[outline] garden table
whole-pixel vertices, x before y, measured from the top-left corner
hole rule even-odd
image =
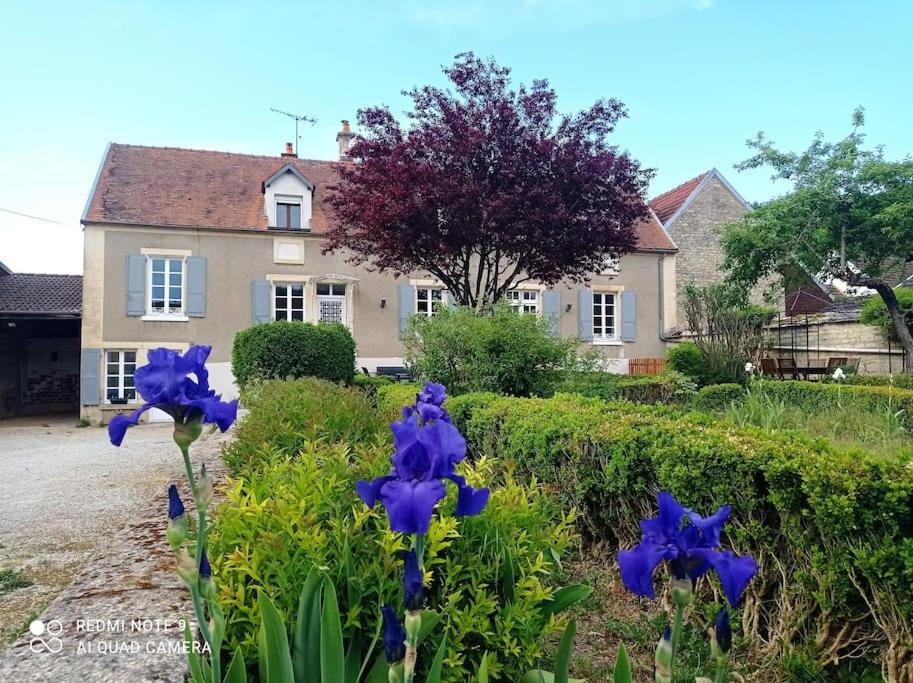
[[[824,366],[799,366],[795,368],[795,372],[804,376],[806,380],[810,379],[809,375],[823,375],[828,373],[828,369],[826,365]]]

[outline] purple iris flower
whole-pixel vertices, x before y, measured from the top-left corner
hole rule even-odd
[[[173,520],[185,514],[185,510],[184,505],[179,495],[176,485],[173,484],[169,486],[168,493],[168,519]]]
[[[464,478],[455,473],[454,468],[466,455],[466,441],[449,420],[444,409],[436,402],[443,402],[446,396],[443,385],[428,383],[417,397],[417,404],[403,408],[403,419],[390,425],[394,436],[393,468],[391,472],[370,482],[359,481],[356,486],[357,493],[368,506],[373,507],[379,499],[387,510],[392,530],[399,532],[421,534],[427,533],[435,505],[445,496],[444,480],[448,479],[458,486],[456,516],[472,516],[480,513],[487,503],[490,491],[486,488],[476,489],[468,485]]]
[[[404,567],[404,599],[406,610],[411,611],[418,611],[422,609],[424,601],[424,578],[415,551],[410,550],[403,553]]]
[[[390,605],[386,605],[382,608],[383,624],[383,640],[386,659],[390,666],[404,659],[405,655],[405,641],[407,636],[405,630],[396,613]]]
[[[620,551],[618,559],[622,579],[626,587],[635,594],[654,598],[653,575],[658,564],[664,560],[672,562],[677,574],[695,580],[712,568],[717,572],[729,603],[735,606],[748,582],[757,571],[756,561],[749,556],[737,556],[731,551],[718,551],[721,530],[731,511],[730,506],[724,505],[713,515],[705,518],[681,505],[668,492],[660,492],[657,497],[659,513],[656,518],[643,520],[640,525],[642,533],[641,543],[629,551]]]
[[[209,387],[205,363],[211,351],[211,346],[193,346],[183,354],[163,348],[148,351],[148,364],[136,369],[134,379],[136,388],[145,401],[144,405],[128,416],[123,415],[115,416],[109,424],[109,438],[115,446],[121,445],[128,427],[136,425],[144,412],[152,408],[157,408],[169,414],[179,424],[201,419],[203,423],[214,423],[224,432],[235,421],[237,412],[237,401],[224,402]]]

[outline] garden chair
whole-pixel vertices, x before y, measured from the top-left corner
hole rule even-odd
[[[848,357],[829,357],[827,365],[827,373],[831,374],[838,368],[842,368],[848,365]]]
[[[776,358],[762,358],[760,361],[762,372],[764,376],[783,378],[783,375],[778,366]]]
[[[798,368],[795,359],[789,358],[782,358],[778,360],[779,372],[781,378],[785,379],[788,374],[790,379],[798,380],[799,378]]]
[[[364,366],[362,366],[361,369],[364,375],[369,376],[370,376],[370,371]]]
[[[858,371],[861,360],[860,358],[849,358],[844,366],[845,370],[852,373],[858,373]]]

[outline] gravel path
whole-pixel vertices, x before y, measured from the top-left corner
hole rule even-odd
[[[131,430],[120,449],[109,444],[106,431],[95,427],[77,428],[73,417],[0,422],[0,567],[17,569],[34,584],[0,595],[0,649],[27,628],[27,623],[65,589],[93,555],[104,551],[106,543],[132,520],[146,513],[154,497],[183,476],[182,458],[171,440],[171,424],[144,425]]]

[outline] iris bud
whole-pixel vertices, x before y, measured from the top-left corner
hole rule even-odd
[[[201,509],[207,509],[213,498],[213,483],[207,472],[206,472],[205,464],[201,466],[200,475],[197,484],[197,502]]]
[[[693,585],[691,579],[678,579],[674,578],[671,582],[671,594],[673,602],[678,608],[683,608],[691,603],[693,596]]]
[[[732,643],[732,634],[730,621],[728,612],[725,608],[721,608],[717,614],[714,623],[710,630],[710,643],[712,653],[718,662],[722,664],[726,662]]]
[[[667,625],[658,644],[655,656],[654,675],[654,679],[655,683],[672,683],[672,667],[673,655],[671,639],[671,631],[668,625]]]
[[[187,520],[183,503],[180,497],[176,486],[172,484],[168,490],[168,496],[169,500],[168,509],[168,516],[169,520],[166,532],[167,539],[173,550],[177,551],[187,536]]]
[[[203,598],[207,600],[212,600],[215,596],[216,591],[214,583],[211,578],[212,573],[211,568],[205,548],[203,548],[201,558],[199,564],[199,583],[200,593]]]
[[[199,574],[196,563],[185,548],[180,551],[177,558],[177,564],[176,569],[179,576],[188,584],[192,584],[197,581]]]

